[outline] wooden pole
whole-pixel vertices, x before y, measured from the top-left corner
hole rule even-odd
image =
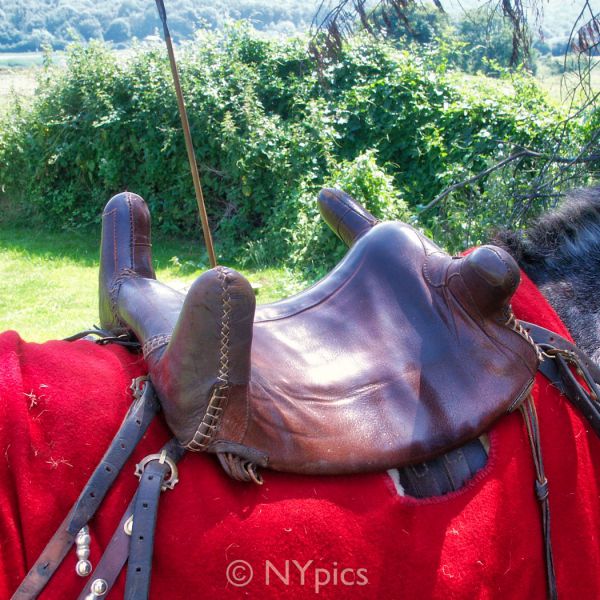
[[[198,208],[202,225],[203,234],[211,268],[214,268],[217,264],[212,238],[210,230],[201,183],[194,151],[189,122],[181,88],[180,81],[171,38],[167,23],[166,11],[163,0],[156,0],[156,3],[163,28],[176,94],[185,141],[187,153],[191,171]]]

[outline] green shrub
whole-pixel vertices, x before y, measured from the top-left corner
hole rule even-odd
[[[317,191],[324,185],[344,186],[380,216],[416,219],[418,211],[449,185],[478,173],[512,150],[514,144],[550,152],[554,142],[547,129],[562,118],[526,74],[503,74],[495,80],[448,71],[443,48],[395,48],[393,43],[355,36],[347,45],[339,62],[320,70],[308,59],[306,39],[278,41],[259,38],[240,25],[221,33],[206,33],[179,49],[180,72],[209,214],[222,257],[259,261],[289,259],[321,269],[343,250],[320,222],[316,206]],[[72,46],[64,71],[48,66],[31,107],[16,106],[0,126],[0,186],[11,202],[31,207],[51,226],[80,227],[98,223],[103,205],[111,195],[127,188],[147,198],[156,227],[171,234],[197,231],[196,206],[168,63],[162,46],[140,46],[122,65],[105,45]],[[537,164],[520,160],[504,181],[499,175],[459,190],[419,219],[419,225],[437,236],[439,242],[454,250],[482,240],[489,226],[508,223],[517,202],[508,199],[535,179]],[[566,125],[565,135],[575,147],[582,135],[579,122]],[[527,209],[533,213],[542,207],[534,204]]]

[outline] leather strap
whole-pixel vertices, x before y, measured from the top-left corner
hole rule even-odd
[[[111,343],[113,343],[136,350],[140,350],[140,343],[136,340],[130,337],[129,334],[115,335],[113,332],[95,327],[95,328],[82,331],[63,339],[63,341],[68,341],[70,342],[85,339],[100,345],[105,345]]]
[[[578,360],[589,372],[595,381],[600,382],[600,366],[596,363],[586,354],[571,342],[557,333],[538,325],[525,321],[520,320],[520,323],[531,336],[535,343],[544,350],[548,348],[554,348],[572,353]]]
[[[539,424],[533,398],[529,395],[520,406],[527,430],[536,472],[536,481],[535,485],[536,495],[541,508],[547,584],[548,595],[551,600],[557,600],[558,595],[551,540],[550,513],[548,483],[545,473],[543,462],[540,439]]]
[[[178,460],[186,451],[174,437],[162,451],[160,455],[154,455],[152,461],[147,463],[141,477],[140,483],[136,497],[133,515],[133,523],[129,555],[125,593],[124,600],[146,600],[149,595],[154,539],[158,507],[161,491],[171,487],[177,482],[177,474],[172,457]],[[166,479],[169,475],[171,484],[167,486]]]
[[[109,593],[130,555],[130,539],[133,534],[132,522],[135,522],[134,509],[139,493],[139,488],[123,515],[92,576],[79,595],[77,600],[87,600],[92,592],[95,582],[103,582],[105,594]],[[184,454],[184,450],[175,440],[171,440],[163,449],[168,457],[176,464]],[[161,478],[168,474],[168,469],[162,469]],[[144,472],[148,473],[153,463],[150,463]],[[145,536],[136,529],[136,536]],[[146,538],[151,547],[153,540]],[[148,585],[151,580],[148,576]]]
[[[121,520],[94,571],[92,576],[83,588],[77,600],[86,600],[93,593],[92,588],[96,581],[104,581],[106,584],[106,595],[111,590],[124,565],[127,561],[129,554],[129,544],[130,536],[125,529],[127,521],[132,517],[135,500],[135,494],[123,515]]]
[[[561,336],[540,326],[521,320],[522,325],[544,354],[545,359],[541,362],[539,369],[549,381],[559,389],[586,418],[595,432],[600,436],[600,367],[589,357],[573,344]],[[584,387],[572,371],[571,366],[575,367],[577,374],[583,378],[589,390]]]
[[[12,600],[27,600],[36,598],[46,585],[57,569],[72,546],[79,531],[93,516],[99,507],[103,499],[139,441],[143,436],[159,409],[159,402],[149,381],[145,378],[137,378],[132,385],[135,398],[111,444],[66,518],[62,523],[12,597]]]
[[[487,452],[479,438],[467,443],[461,447],[450,451],[441,456],[421,464],[408,466],[398,471],[399,481],[406,495],[418,498],[425,498],[442,495],[459,489],[475,475],[478,471],[484,467],[487,461]]]
[[[563,392],[580,411],[586,418],[597,434],[600,435],[600,402],[598,402],[599,392],[597,384],[585,367],[579,364],[578,369],[579,374],[583,377],[590,391],[586,390],[575,376],[568,363],[567,359],[562,355],[558,354],[555,359],[555,366],[562,380],[563,386]]]

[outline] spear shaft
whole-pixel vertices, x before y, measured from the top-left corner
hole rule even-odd
[[[192,177],[206,247],[211,267],[214,268],[217,264],[212,238],[209,226],[203,193],[194,150],[188,118],[183,96],[172,42],[167,22],[166,11],[163,0],[156,0],[157,9],[163,26],[164,35],[167,47],[170,65],[174,83],[178,105]]]

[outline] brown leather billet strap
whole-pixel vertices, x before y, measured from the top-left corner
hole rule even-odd
[[[141,476],[140,483],[134,504],[132,531],[130,543],[125,593],[124,600],[146,600],[149,596],[154,539],[158,507],[161,492],[177,483],[177,476],[174,465],[185,453],[185,448],[180,445],[176,438],[173,438],[162,451],[158,458],[154,455],[154,460],[148,462]],[[167,485],[167,476],[169,476],[171,485]]]
[[[478,472],[486,465],[488,456],[480,437],[452,450],[425,463],[410,465],[398,470],[399,481],[405,495],[417,498],[425,498],[444,495],[450,491],[455,491],[461,489]]]
[[[142,486],[143,479],[139,488],[123,515],[112,537],[89,580],[79,595],[77,600],[86,600],[92,592],[94,586],[100,584],[105,591],[105,595],[109,593],[123,568],[130,556],[130,540],[133,535],[144,538],[144,542],[150,546],[149,560],[151,565],[153,539],[153,531],[150,536],[144,533],[149,521],[142,515],[135,518],[134,511]],[[153,475],[157,472],[156,481],[162,483],[169,470],[167,463],[161,465],[158,459],[150,463],[144,472],[146,476]],[[176,464],[184,454],[184,448],[174,439],[162,448],[171,461]],[[158,506],[158,500],[148,505],[147,510],[156,513]],[[142,497],[139,504],[145,512],[144,504],[149,502]],[[143,570],[148,576],[148,585],[150,581],[149,567]],[[141,532],[139,526],[133,526],[132,522],[141,524]],[[130,568],[134,561],[135,557],[130,562]]]
[[[160,408],[160,404],[148,379],[143,377],[134,381],[136,399],[128,411],[123,422],[98,466],[96,468],[75,504],[68,532],[75,535],[93,516],[107,493]],[[143,391],[139,389],[140,382],[144,386]]]
[[[94,515],[121,470],[157,413],[160,405],[152,386],[146,378],[139,378],[133,382],[135,399],[108,449],[66,518],[51,539],[12,597],[12,600],[30,600],[38,596],[56,571],[72,546],[79,531]],[[144,379],[145,383],[142,391],[139,386]]]
[[[67,530],[72,512],[71,510],[46,546],[34,565],[23,580],[11,598],[11,600],[30,600],[36,598],[43,590],[52,576],[58,568],[74,543],[76,535],[71,535]]]
[[[600,437],[600,367],[582,351],[563,337],[545,328],[525,321],[520,321],[522,325],[546,356],[539,366],[540,371],[559,389],[585,417],[596,433]],[[571,369],[571,364],[576,370],[577,374],[581,376],[590,390],[584,388]]]

